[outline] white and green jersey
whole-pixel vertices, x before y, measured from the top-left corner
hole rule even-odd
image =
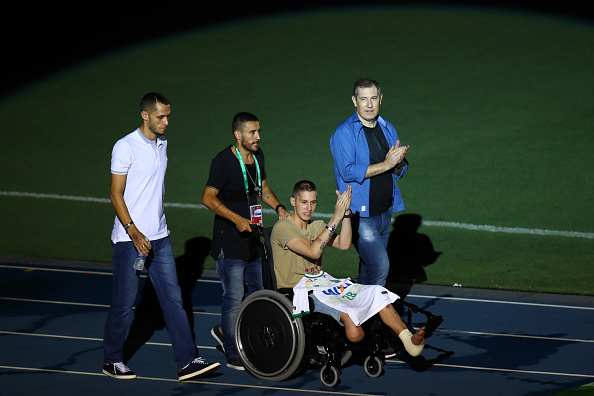
[[[308,293],[311,291],[320,302],[349,315],[357,327],[389,304],[397,300],[399,296],[380,285],[364,285],[355,283],[349,278],[335,278],[322,270],[318,275],[305,275],[293,289],[294,293],[293,302],[293,312],[296,317],[309,313]]]

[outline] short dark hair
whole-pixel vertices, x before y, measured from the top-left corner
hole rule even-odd
[[[240,112],[235,115],[233,119],[232,126],[232,132],[233,134],[236,130],[237,131],[243,132],[243,124],[247,123],[248,122],[257,122],[259,121],[257,117],[253,114],[248,112]]]
[[[160,103],[164,105],[170,105],[169,101],[165,97],[165,96],[157,92],[150,92],[145,94],[141,100],[140,105],[141,112],[143,111],[152,112],[156,110],[156,103]]]
[[[295,198],[301,193],[306,191],[309,192],[317,192],[317,190],[316,186],[313,182],[306,180],[301,180],[295,184],[293,191],[293,197]]]
[[[364,77],[366,78],[361,78],[354,83],[353,90],[353,97],[357,98],[358,94],[358,89],[361,88],[369,88],[373,86],[377,88],[378,95],[381,95],[381,87],[380,83],[376,80],[370,78]]]

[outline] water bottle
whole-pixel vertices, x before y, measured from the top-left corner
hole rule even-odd
[[[147,256],[142,254],[138,253],[138,257],[135,260],[133,265],[135,270],[140,271],[144,270],[145,266],[144,267],[145,261]]]
[[[139,253],[137,253],[137,257],[134,262],[133,266],[135,270],[140,271],[144,270],[145,267],[146,255]],[[144,240],[145,239],[148,243],[149,242],[149,238],[145,236]],[[145,247],[145,245],[142,246]]]

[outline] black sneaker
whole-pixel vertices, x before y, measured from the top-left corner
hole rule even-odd
[[[237,357],[234,357],[227,359],[227,362],[226,366],[233,369],[238,370],[245,370],[244,366],[239,356],[235,356]]]
[[[211,334],[220,345],[222,349],[223,353],[225,353],[224,344],[223,345],[224,337],[224,336],[222,331],[219,325],[217,325],[211,329]]]
[[[215,371],[220,367],[220,363],[206,363],[202,357],[196,358],[182,369],[178,371],[178,377],[180,381],[184,380],[193,379],[198,377],[204,374],[211,373]]]
[[[384,346],[380,348],[380,353],[384,354],[385,355],[385,359],[390,359],[396,357],[398,354],[396,350],[390,343],[387,339],[384,342]]]
[[[108,364],[103,362],[103,373],[114,378],[121,379],[134,379],[138,376],[131,370],[122,362]]]
[[[387,348],[382,350],[381,352],[385,354],[385,359],[390,359],[396,357],[398,353],[397,352],[394,348],[390,347]]]

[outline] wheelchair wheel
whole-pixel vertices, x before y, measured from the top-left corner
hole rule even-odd
[[[384,372],[382,359],[378,356],[370,355],[365,359],[364,366],[366,374],[370,377],[375,378],[380,377]]]
[[[331,365],[326,365],[320,369],[320,378],[322,383],[327,387],[331,388],[338,385],[340,382],[339,372],[337,368]]]
[[[275,381],[282,381],[292,376],[302,363],[305,347],[305,332],[300,318],[292,318],[292,303],[283,295],[273,290],[261,290],[250,295],[242,304],[239,311],[235,329],[235,336],[238,352],[246,370],[255,377],[266,380]]]

